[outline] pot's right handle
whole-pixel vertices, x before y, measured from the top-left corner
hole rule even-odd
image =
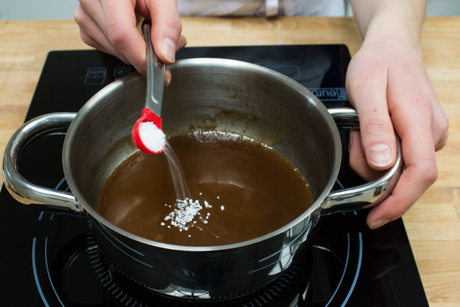
[[[396,161],[393,167],[385,172],[382,177],[376,180],[356,187],[333,191],[327,196],[323,203],[323,213],[326,214],[338,212],[346,212],[353,211],[377,205],[382,202],[390,195],[399,179],[403,169],[404,165],[402,157],[400,140],[396,134],[397,146],[397,152]],[[333,108],[328,110],[339,127],[347,129],[355,129],[359,127],[359,123],[358,116],[355,110],[350,108]]]
[[[75,117],[77,113],[53,113],[37,117],[25,123],[14,133],[6,147],[3,162],[3,174],[5,185],[11,195],[18,201],[26,205],[35,204],[47,211],[66,213],[82,213],[82,208],[74,196],[70,193],[51,189],[36,185],[31,183],[21,176],[18,169],[18,163],[22,152],[30,141],[39,136],[56,134],[65,132]]]

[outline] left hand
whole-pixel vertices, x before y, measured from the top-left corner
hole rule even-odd
[[[133,65],[141,74],[146,75],[146,47],[144,38],[137,29],[137,14],[150,21],[152,25],[151,37],[155,52],[162,62],[169,64],[175,62],[175,52],[186,45],[186,39],[181,33],[182,27],[177,8],[177,1],[153,0],[148,1],[140,0],[79,0],[80,2],[74,13],[75,19],[80,28],[80,36],[85,43],[99,50],[116,56],[125,63]],[[172,77],[170,72],[166,68],[165,75],[165,85],[169,84]]]
[[[395,130],[401,138],[403,159],[405,164],[405,170],[391,195],[383,202],[372,209],[367,218],[367,223],[370,228],[375,229],[402,216],[437,179],[437,170],[435,152],[445,146],[448,134],[448,121],[440,105],[423,64],[421,52],[418,46],[414,46],[390,37],[373,40],[367,40],[353,58],[348,68],[347,77],[347,91],[350,101],[357,110],[360,121],[360,131],[352,131],[350,137],[350,165],[360,176],[367,180],[375,179],[379,171],[390,168],[395,162],[396,153]]]

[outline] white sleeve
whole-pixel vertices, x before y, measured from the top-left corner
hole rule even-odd
[[[222,16],[297,16],[345,16],[345,0],[178,0],[178,10],[180,16],[193,16],[197,17],[206,16],[211,16],[215,17]]]
[[[337,17],[341,17],[345,16],[345,0],[282,0],[282,5],[283,15],[288,16],[320,16]]]

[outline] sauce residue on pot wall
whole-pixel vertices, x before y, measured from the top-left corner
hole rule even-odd
[[[99,213],[112,223],[129,232],[145,238],[165,243],[189,246],[214,246],[241,242],[267,234],[289,223],[310,207],[313,201],[306,181],[297,169],[286,159],[269,147],[248,138],[232,134],[212,132],[185,135],[173,137],[169,141],[182,166],[191,195],[188,199],[176,200],[169,169],[164,154],[149,155],[138,152],[131,156],[118,167],[107,180],[99,196],[96,209]],[[174,224],[175,216],[187,213],[183,210],[190,210],[186,224],[178,226]]]

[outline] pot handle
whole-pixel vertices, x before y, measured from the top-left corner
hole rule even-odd
[[[52,113],[37,117],[23,124],[12,136],[7,145],[4,156],[3,165],[3,174],[5,186],[11,195],[18,201],[27,205],[38,205],[38,207],[47,211],[65,213],[79,214],[83,212],[81,206],[73,195],[68,192],[59,191],[32,184],[19,174],[18,163],[21,155],[28,143],[39,136],[65,133],[77,113]]]
[[[376,180],[356,187],[333,191],[328,195],[323,203],[323,214],[327,214],[339,212],[349,212],[374,206],[382,202],[390,195],[399,179],[403,169],[404,165],[402,157],[400,139],[396,134],[397,152],[396,161],[393,167],[385,172],[382,177]],[[333,108],[328,110],[334,119],[338,127],[345,129],[355,129],[359,128],[359,122],[357,112],[351,108]]]

